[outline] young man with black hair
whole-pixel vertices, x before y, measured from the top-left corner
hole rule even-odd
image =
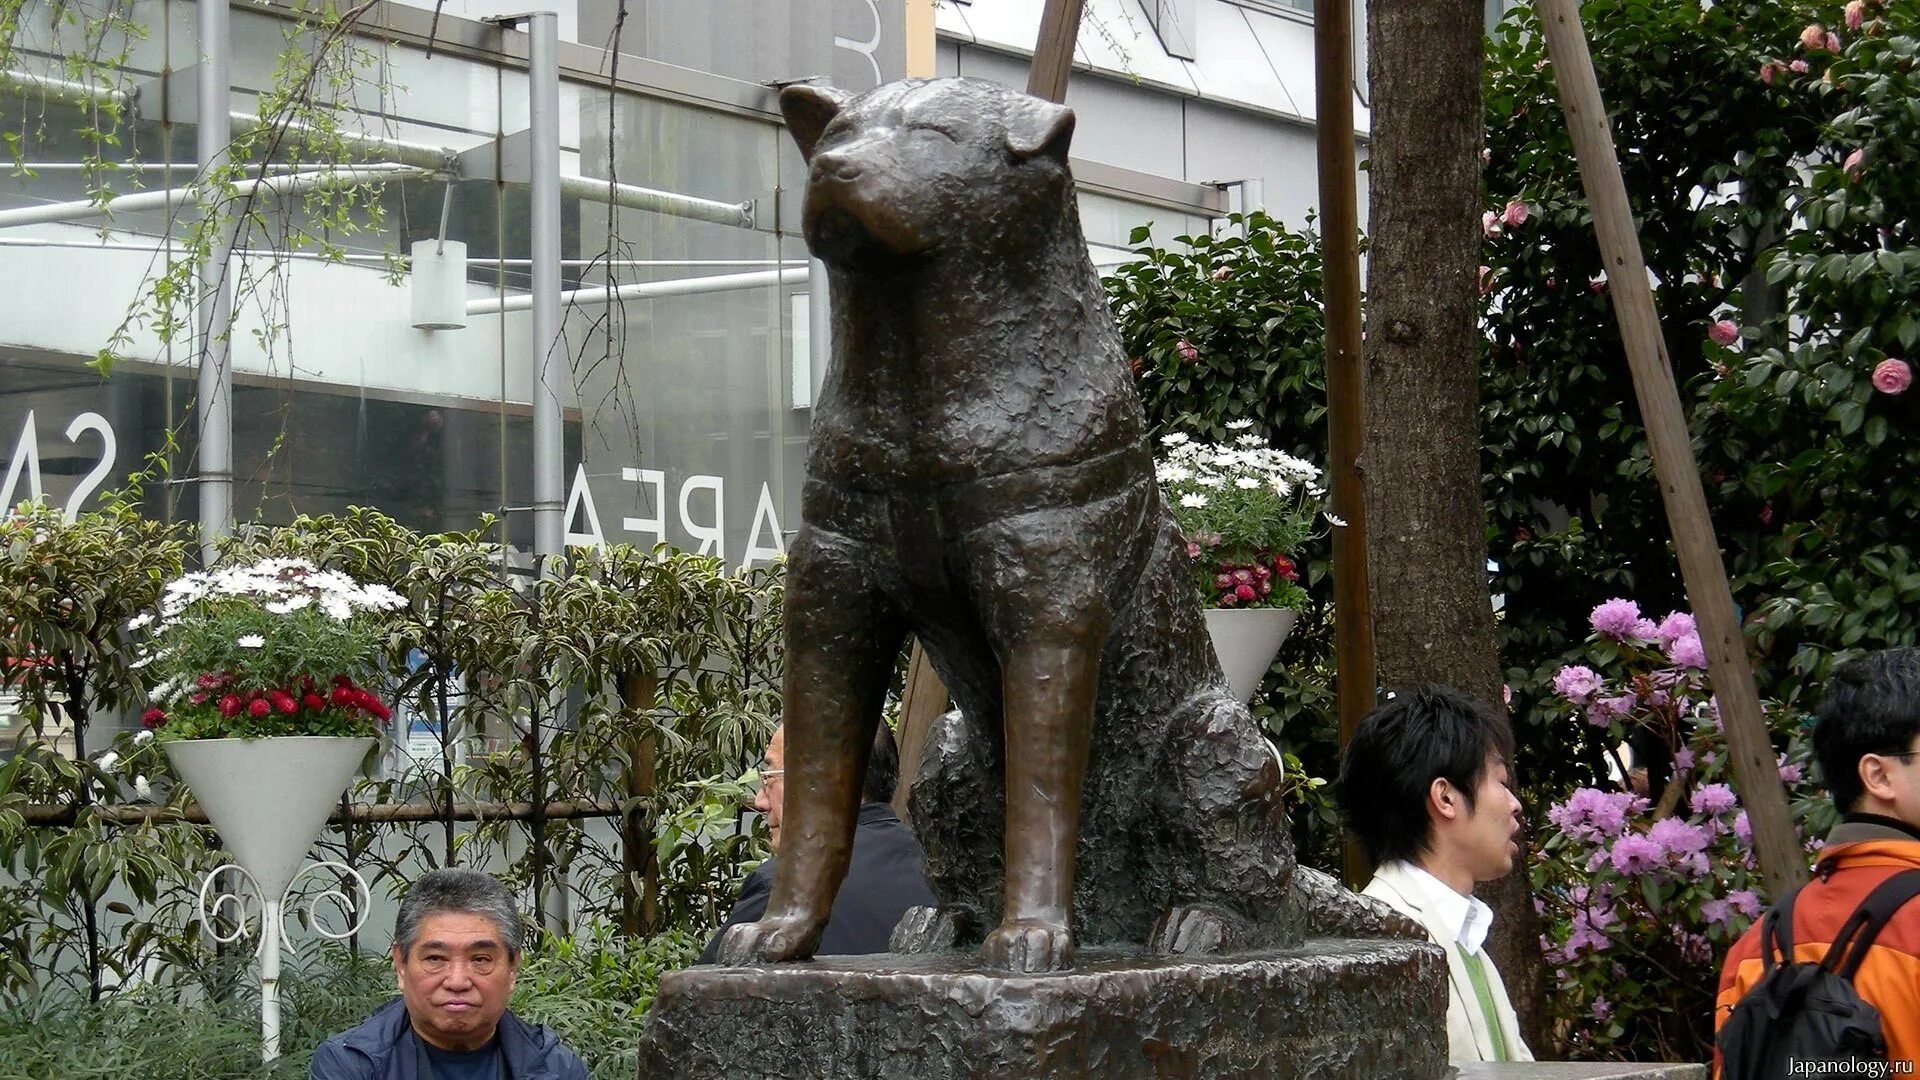
[[[1492,918],[1491,908],[1472,895],[1476,884],[1504,877],[1514,865],[1521,806],[1507,786],[1511,732],[1483,706],[1449,688],[1429,686],[1399,693],[1361,719],[1344,754],[1336,791],[1344,822],[1377,870],[1362,894],[1377,899],[1420,924],[1447,955],[1450,989],[1446,1021],[1451,1061],[1532,1061],[1499,973],[1483,949]]]
[[[887,952],[892,931],[903,915],[914,906],[938,906],[924,871],[924,852],[912,832],[890,808],[899,774],[898,750],[890,729],[880,724],[869,755],[850,866],[832,908],[818,950],[819,956]],[[758,921],[764,914],[771,892],[775,863],[782,840],[784,777],[784,729],[777,727],[767,746],[754,808],[765,817],[775,855],[766,860],[743,882],[741,894],[726,921],[705,948],[697,963],[713,963],[726,929],[738,923]]]
[[[1815,876],[1793,900],[1790,938],[1796,962],[1811,963],[1823,960],[1841,928],[1875,889],[1899,872],[1920,868],[1920,648],[1895,648],[1872,653],[1834,670],[1817,710],[1813,737],[1815,757],[1842,821],[1830,832],[1815,867]],[[1875,936],[1852,980],[1854,992],[1877,1011],[1891,1064],[1889,1075],[1913,1071],[1920,1048],[1920,901],[1897,907]],[[1735,1006],[1763,976],[1761,922],[1756,921],[1728,952],[1722,968],[1716,1011],[1716,1029],[1723,1027]]]

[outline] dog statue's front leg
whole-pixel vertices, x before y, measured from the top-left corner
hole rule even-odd
[[[790,554],[784,608],[786,667],[783,689],[785,773],[782,836],[766,915],[759,921],[731,927],[718,948],[719,963],[731,965],[803,959],[813,956],[849,865],[866,767],[893,665],[906,634],[896,609],[873,580],[873,556],[848,539],[803,526]]]
[[[1075,628],[1077,638],[1015,644],[1002,664],[1006,766],[1005,900],[1002,923],[985,938],[982,955],[990,966],[1031,973],[1058,970],[1071,966],[1074,949],[1071,919],[1082,790],[1085,779],[1105,619],[1089,617],[1087,625]]]

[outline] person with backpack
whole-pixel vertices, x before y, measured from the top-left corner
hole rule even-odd
[[[1842,821],[1828,836],[1810,882],[1783,898],[1733,945],[1724,961],[1717,998],[1715,1074],[1728,1080],[1820,1075],[1887,1076],[1913,1073],[1920,1050],[1920,905],[1907,902],[1920,893],[1920,648],[1896,648],[1873,653],[1835,669],[1819,706],[1813,737],[1815,756]]]

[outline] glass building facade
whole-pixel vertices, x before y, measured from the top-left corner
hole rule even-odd
[[[623,10],[611,0],[563,4],[559,132],[566,187],[560,216],[565,304],[560,337],[544,354],[564,358],[566,532],[571,543],[666,543],[744,563],[776,558],[796,526],[810,404],[822,371],[796,209],[806,170],[779,123],[776,83],[818,75],[855,90],[919,70],[1023,82],[1026,60],[1009,45],[1036,28],[1041,2],[928,4],[922,0],[664,0]],[[510,545],[531,548],[532,390],[537,348],[527,307],[532,224],[524,161],[529,118],[526,34],[493,22],[485,0],[435,5],[374,4],[325,66],[303,124],[337,130],[354,163],[413,169],[346,204],[264,193],[251,201],[230,267],[234,515],[263,523],[372,505],[421,530],[468,528],[490,512]],[[188,304],[164,336],[155,297],[190,280],[169,273],[195,258],[195,200],[156,206],[132,197],[189,186],[195,178],[196,10],[187,0],[132,0],[105,24],[61,24],[53,4],[34,10],[0,76],[0,111],[16,163],[0,177],[0,493],[9,504],[35,495],[78,512],[158,455],[169,468],[143,491],[147,513],[178,521],[196,520],[198,332]],[[1159,239],[1208,230],[1263,182],[1270,211],[1298,222],[1311,204],[1312,146],[1309,24],[1224,0],[1197,0],[1196,60],[1170,56],[1132,0],[1092,0],[1088,18],[1104,24],[1068,99],[1082,115],[1075,147],[1084,221],[1097,262],[1122,260],[1133,228],[1151,222]],[[327,31],[320,17],[266,4],[233,4],[229,56],[236,135],[273,106],[290,55],[315,49]],[[465,244],[465,327],[415,328],[405,258],[417,241]],[[694,211],[658,212],[601,191],[608,183],[687,197]],[[264,159],[286,173],[340,166],[281,153]],[[608,303],[609,291],[655,285],[652,296]],[[1249,43],[1270,58],[1259,72],[1240,71]],[[45,208],[105,199],[111,214]],[[108,347],[120,357],[106,377],[89,365]],[[110,144],[89,135],[120,109]]]

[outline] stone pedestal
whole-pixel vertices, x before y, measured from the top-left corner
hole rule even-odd
[[[1196,961],[1087,949],[1071,972],[1031,976],[981,970],[971,952],[917,956],[825,957],[809,963],[761,968],[694,968],[665,977],[649,1016],[640,1051],[640,1077],[653,1080],[756,1077],[897,1080],[971,1080],[978,1077],[1060,1078],[1313,1078],[1317,1080],[1438,1080],[1448,1073],[1445,1025],[1447,966],[1438,947],[1413,941],[1314,939],[1299,947]]]

